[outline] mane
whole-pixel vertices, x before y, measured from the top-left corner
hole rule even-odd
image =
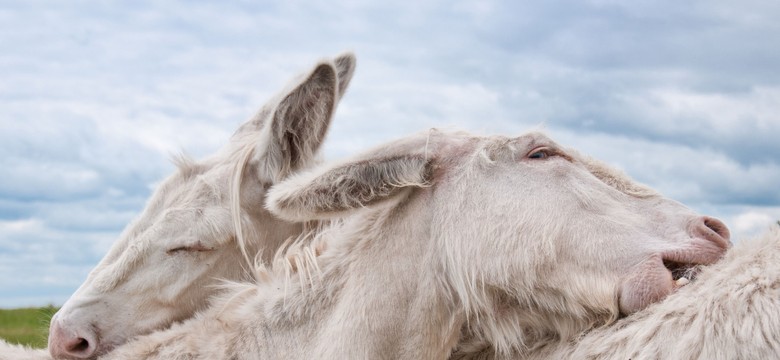
[[[255,268],[259,285],[277,280],[284,282],[285,298],[289,293],[290,286],[299,285],[302,291],[315,290],[323,281],[323,268],[328,262],[322,256],[326,251],[333,249],[336,242],[341,240],[338,236],[333,236],[345,227],[345,220],[339,219],[328,221],[311,221],[305,224],[305,230],[296,238],[291,238],[277,250],[273,258],[271,268],[261,263],[257,263]]]
[[[218,153],[214,158],[223,158],[226,163],[233,164],[231,172],[229,187],[230,206],[231,216],[235,233],[235,239],[243,256],[248,269],[254,268],[254,261],[257,257],[250,257],[247,249],[248,243],[243,230],[244,224],[248,222],[241,209],[241,189],[242,181],[250,160],[255,154],[257,143],[256,132],[262,125],[262,115],[266,113],[262,110],[250,121],[237,130],[232,137],[229,147]],[[202,164],[197,162],[184,152],[172,154],[171,160],[183,177],[188,178],[202,173],[206,167]]]
[[[260,262],[255,263],[254,271],[256,281],[252,284],[248,283],[241,287],[252,286],[263,303],[267,318],[273,322],[298,322],[310,317],[323,306],[327,306],[331,301],[335,301],[341,288],[339,284],[347,278],[343,274],[351,258],[350,254],[376,221],[387,212],[379,210],[355,215],[347,219],[337,219],[326,221],[312,221],[305,224],[305,230],[296,238],[288,240],[275,254],[270,266]],[[234,289],[233,294],[239,294]]]
[[[220,290],[210,301],[210,315],[204,314],[215,319],[223,324],[238,324],[246,315],[244,308],[262,309],[260,317],[276,322],[301,320],[308,313],[309,303],[324,298],[313,294],[324,289],[322,282],[324,277],[322,269],[323,261],[320,257],[325,251],[328,243],[325,235],[327,231],[310,228],[298,237],[289,239],[275,254],[272,264],[268,265],[256,259],[253,263],[252,272],[254,279],[246,281],[224,281],[217,285]],[[323,225],[326,229],[331,226]]]
[[[241,206],[240,202],[241,196],[241,187],[246,167],[255,152],[255,145],[246,140],[238,142],[240,145],[237,150],[231,153],[234,166],[232,179],[229,190],[231,215],[236,236],[236,241],[245,260],[247,266],[252,266],[253,262],[248,253],[247,248],[247,242],[243,231],[244,215],[241,210]],[[249,138],[249,136],[239,137],[243,140]]]

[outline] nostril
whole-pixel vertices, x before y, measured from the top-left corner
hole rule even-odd
[[[77,338],[70,343],[66,345],[66,349],[69,353],[73,353],[75,354],[87,352],[90,346],[89,341],[83,338]]]
[[[66,354],[68,358],[79,359],[85,359],[92,358],[95,353],[96,349],[96,341],[91,341],[83,337],[78,337],[66,340],[62,345],[64,354]]]
[[[730,232],[727,226],[721,221],[715,218],[705,216],[702,223],[704,228],[702,230],[704,237],[714,241],[725,247],[730,246]]]
[[[718,219],[706,217],[704,221],[704,225],[728,241],[730,238],[730,233],[727,226]]]
[[[49,350],[53,358],[84,359],[89,359],[95,356],[98,346],[98,337],[96,332],[88,330],[90,327],[80,327],[75,329],[68,326],[63,326],[59,321],[53,322],[50,328],[49,341]]]

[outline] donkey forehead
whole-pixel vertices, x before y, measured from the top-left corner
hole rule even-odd
[[[227,196],[227,188],[229,173],[229,169],[217,163],[212,164],[178,164],[180,170],[164,181],[153,195],[147,210],[163,210],[171,206],[182,207],[196,207],[223,201]]]
[[[530,132],[514,137],[509,137],[500,135],[482,136],[473,135],[463,132],[442,132],[432,128],[427,134],[418,135],[417,142],[424,143],[426,153],[441,159],[471,158],[476,154],[488,154],[488,158],[495,154],[505,154],[514,156],[523,155],[532,149],[544,146],[561,150],[556,143],[544,134],[540,132]]]
[[[482,137],[470,135],[466,133],[443,133],[432,129],[426,140],[427,147],[434,147],[429,144],[437,143],[438,158],[446,165],[448,158],[480,159],[488,161],[503,155],[517,160],[534,149],[541,147],[549,147],[566,158],[572,166],[580,167],[604,183],[617,190],[633,197],[642,198],[657,197],[661,195],[653,189],[634,180],[618,169],[594,158],[581,154],[574,149],[563,147],[541,132],[536,131],[526,133],[516,137],[508,137],[499,135]],[[433,140],[433,136],[440,139]]]
[[[137,222],[132,225],[133,230],[127,237],[136,242],[152,242],[165,239],[166,237],[140,236],[150,228],[169,225],[173,225],[194,216],[198,216],[210,210],[219,209],[227,211],[230,196],[228,192],[229,171],[222,165],[209,166],[201,165],[196,168],[182,168],[163,183],[153,196],[149,204]]]
[[[228,208],[226,189],[219,184],[225,181],[219,167],[179,163],[179,170],[164,181],[153,195],[142,214],[128,226],[96,270],[98,290],[107,291],[116,286],[149,252],[155,244],[161,244],[173,239],[169,231],[161,231],[161,227],[174,226],[191,216],[196,216],[211,208]],[[189,227],[187,231],[176,232],[182,236],[194,229]]]

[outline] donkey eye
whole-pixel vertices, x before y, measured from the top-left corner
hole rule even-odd
[[[533,150],[528,154],[527,158],[532,159],[545,159],[551,156],[554,156],[555,154],[553,150],[549,148],[545,147],[541,147]]]
[[[165,252],[169,255],[173,255],[179,253],[195,253],[206,252],[216,250],[213,248],[207,247],[202,244],[198,243],[198,244],[184,246],[180,246],[172,248]]]

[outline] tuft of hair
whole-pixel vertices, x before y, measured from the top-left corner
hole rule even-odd
[[[267,274],[266,278],[277,277],[282,278],[285,284],[285,296],[287,287],[296,275],[301,289],[305,292],[307,288],[313,290],[321,284],[322,276],[322,271],[318,263],[318,259],[326,247],[326,241],[328,237],[323,235],[337,223],[313,221],[305,224],[304,230],[298,237],[289,239],[277,250],[272,261],[272,272],[266,269]]]
[[[589,304],[585,301],[563,301],[555,296],[529,296],[521,291],[511,293],[491,287],[483,287],[482,299],[471,299],[473,305],[485,307],[467,309],[468,316],[458,348],[454,353],[472,353],[479,348],[489,348],[490,352],[506,357],[521,356],[549,343],[573,338],[586,329],[599,328],[613,323],[620,317],[616,297],[612,306],[605,307],[598,304]]]
[[[172,154],[170,155],[171,161],[177,168],[180,173],[186,178],[188,178],[198,174],[203,171],[202,167],[189,155],[183,151],[178,153]]]
[[[240,194],[242,180],[248,164],[255,151],[254,143],[248,143],[245,147],[234,153],[239,155],[239,161],[235,162],[232,179],[230,186],[230,203],[231,215],[233,222],[236,239],[236,241],[247,265],[252,265],[253,263],[249,255],[247,248],[247,241],[243,230],[244,228],[243,223],[247,221],[244,217],[244,213],[241,209],[241,192]]]

